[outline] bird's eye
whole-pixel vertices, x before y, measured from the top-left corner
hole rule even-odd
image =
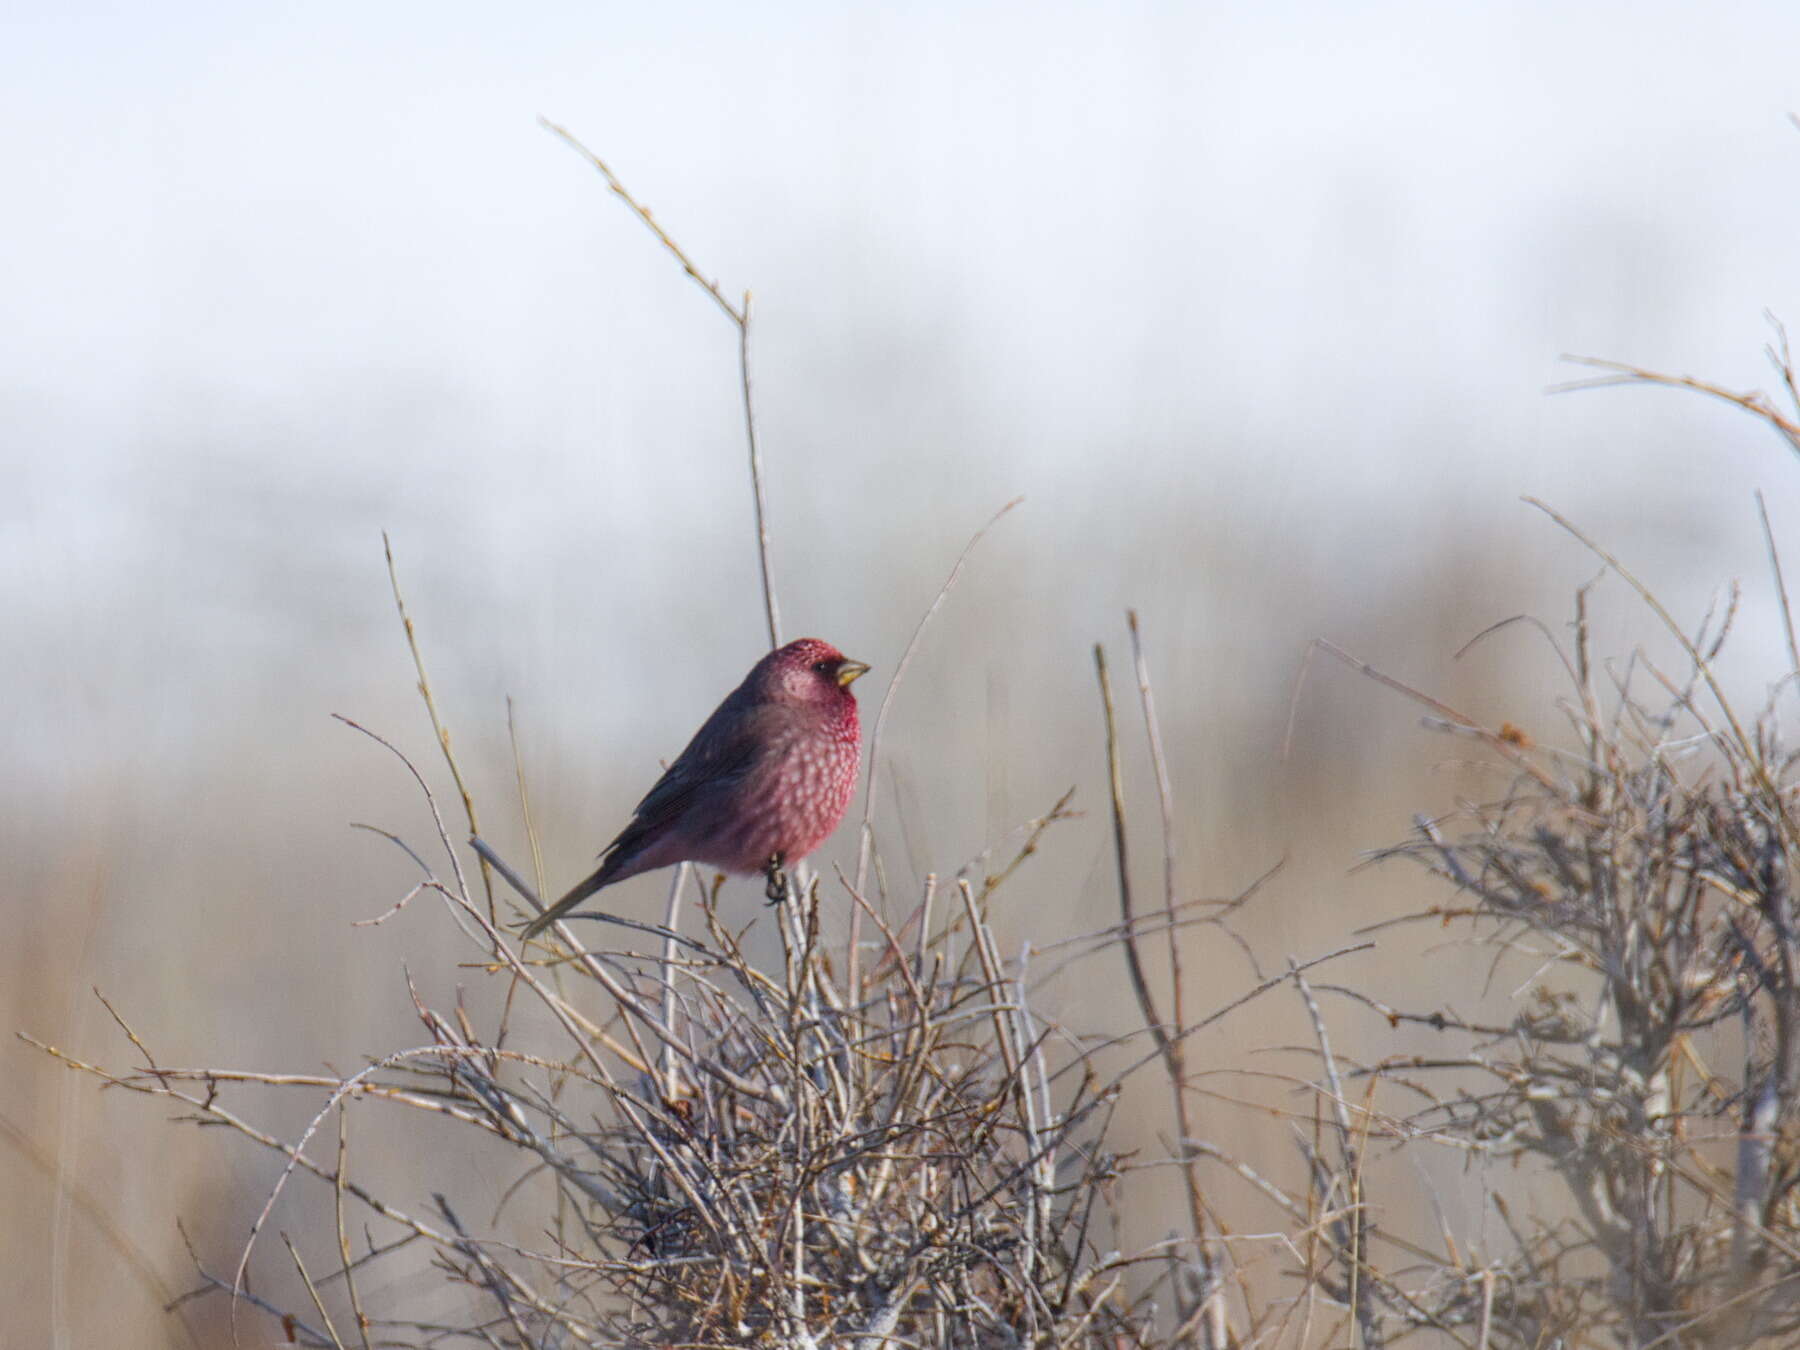
[[[833,663],[828,660],[820,660],[813,664],[812,669],[817,673],[821,675],[831,675]]]

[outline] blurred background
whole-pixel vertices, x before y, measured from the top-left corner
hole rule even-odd
[[[1323,635],[1481,719],[1555,736],[1556,659],[1521,627],[1453,661],[1476,631],[1520,611],[1560,624],[1594,560],[1518,497],[1544,497],[1630,561],[1687,622],[1735,578],[1746,588],[1733,679],[1758,697],[1786,665],[1752,494],[1764,489],[1778,537],[1800,539],[1800,470],[1766,429],[1718,404],[1653,389],[1546,396],[1576,352],[1769,388],[1764,310],[1800,320],[1798,8],[1778,3],[1633,4],[775,5],[16,5],[0,34],[0,314],[0,699],[7,940],[0,944],[0,1021],[95,1061],[132,1062],[97,986],[164,1062],[314,1071],[417,1043],[401,963],[434,1002],[482,980],[440,909],[421,901],[379,928],[352,929],[411,885],[410,864],[353,820],[429,840],[429,818],[399,766],[331,713],[390,735],[449,796],[387,586],[380,532],[389,531],[440,704],[495,843],[525,856],[505,707],[509,695],[553,891],[579,877],[657,771],[763,646],[732,327],[539,115],[586,140],[730,294],[754,288],[756,385],[783,619],[872,663],[868,707],[968,535],[1010,497],[1026,496],[978,551],[895,699],[875,829],[896,892],[1006,846],[1070,784],[1087,815],[1055,832],[1007,901],[1017,941],[1051,942],[1116,914],[1091,643],[1106,640],[1123,674],[1125,607],[1141,612],[1176,791],[1180,893],[1227,896],[1286,859],[1242,930],[1267,959],[1315,954],[1428,895],[1411,876],[1352,867],[1454,795],[1456,747],[1419,730],[1417,709],[1341,669],[1315,669],[1282,758],[1289,694],[1309,639]],[[0,1051],[0,1346],[185,1343],[71,1194],[92,1196],[173,1290],[192,1282],[176,1218],[211,1267],[228,1273],[279,1166],[241,1141],[167,1124],[152,1102],[97,1090],[10,1037]],[[1388,934],[1345,975],[1423,1004],[1442,1000],[1460,956],[1419,961],[1432,935]],[[1125,704],[1139,884],[1160,891],[1154,795],[1134,705]],[[1074,1023],[1122,1021],[1123,974],[1104,968],[1045,996]],[[1190,1008],[1226,1000],[1249,981],[1241,956],[1196,937]],[[1602,590],[1602,645],[1624,655],[1653,625],[1618,584]],[[396,1192],[444,1186],[443,1159],[395,1149]],[[1256,1130],[1221,1107],[1208,1135],[1257,1155]],[[1229,1026],[1203,1052],[1233,1063],[1261,1047]],[[659,913],[661,879],[624,888],[622,912]],[[1353,1053],[1400,1038],[1343,1013]],[[305,1105],[269,1100],[259,1120],[292,1131]],[[278,1286],[285,1257],[270,1243],[252,1273]],[[308,1200],[270,1221],[304,1233]],[[1479,1227],[1452,1183],[1440,1202]],[[822,862],[854,860],[848,828]]]

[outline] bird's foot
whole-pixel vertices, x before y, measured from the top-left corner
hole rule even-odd
[[[783,858],[779,853],[769,859],[764,869],[766,884],[765,894],[769,904],[779,904],[788,897],[788,878],[783,866]]]

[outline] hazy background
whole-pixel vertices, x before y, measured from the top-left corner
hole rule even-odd
[[[1737,679],[1757,691],[1779,672],[1779,638],[1750,494],[1762,486],[1783,537],[1800,534],[1800,472],[1771,435],[1719,406],[1654,390],[1546,397],[1562,352],[1594,353],[1766,388],[1764,307],[1800,322],[1798,8],[1787,3],[1694,6],[1478,4],[730,6],[15,5],[0,23],[0,700],[7,938],[0,946],[0,1021],[115,1065],[132,1056],[88,990],[99,985],[165,1061],[311,1070],[414,1044],[400,962],[435,1001],[473,980],[440,912],[421,904],[384,928],[351,930],[410,884],[405,859],[345,825],[367,819],[419,836],[428,820],[391,759],[328,718],[338,711],[388,733],[439,774],[384,576],[379,531],[391,532],[439,697],[498,843],[522,854],[503,702],[511,694],[553,883],[572,881],[762,642],[731,328],[583,163],[533,122],[548,115],[589,142],[728,291],[755,288],[757,386],[784,618],[874,664],[873,696],[967,535],[1010,496],[1027,496],[978,554],[897,700],[879,831],[895,882],[955,869],[1076,784],[1090,816],[1063,829],[1012,898],[1018,941],[1099,925],[1114,911],[1089,644],[1123,645],[1123,608],[1142,611],[1179,795],[1183,893],[1229,894],[1284,854],[1289,865],[1245,929],[1267,955],[1310,954],[1419,897],[1410,877],[1347,869],[1452,790],[1412,708],[1343,672],[1319,672],[1301,706],[1295,755],[1278,756],[1289,687],[1308,638],[1325,634],[1482,717],[1548,732],[1555,664],[1521,632],[1455,664],[1450,653],[1488,622],[1530,608],[1558,621],[1593,563],[1517,497],[1544,496],[1632,560],[1689,620],[1734,576],[1748,588]],[[170,1345],[176,1330],[56,1191],[56,1172],[101,1200],[174,1288],[189,1282],[173,1219],[227,1272],[276,1168],[239,1141],[166,1125],[152,1102],[97,1092],[8,1040],[0,1111],[34,1143],[0,1147],[0,1346]],[[1397,937],[1355,972],[1426,1002],[1445,993]],[[1138,743],[1131,748],[1141,877],[1154,886],[1153,798]],[[1108,967],[1056,1012],[1113,1018],[1124,982]],[[1197,950],[1198,1000],[1236,993],[1243,963]],[[1620,652],[1649,628],[1615,585],[1606,633]],[[648,880],[619,903],[647,915],[663,891]],[[292,1129],[300,1104],[269,1103],[262,1118]],[[1352,1048],[1388,1034],[1345,1015]],[[1214,1137],[1256,1142],[1224,1115]],[[303,1233],[304,1202],[273,1221]]]

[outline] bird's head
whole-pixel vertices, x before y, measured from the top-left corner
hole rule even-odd
[[[758,694],[766,700],[793,705],[833,707],[854,706],[850,685],[870,668],[867,664],[846,658],[834,645],[818,639],[804,638],[789,643],[764,657],[751,677]]]

